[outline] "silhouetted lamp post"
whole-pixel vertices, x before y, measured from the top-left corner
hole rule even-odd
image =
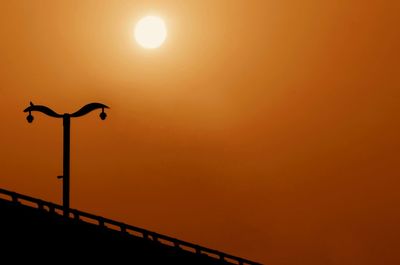
[[[43,113],[51,117],[63,119],[63,176],[57,177],[63,179],[63,213],[65,217],[69,217],[70,185],[70,119],[83,116],[96,109],[101,109],[100,117],[103,121],[107,116],[103,109],[110,107],[100,103],[91,103],[84,106],[79,110],[71,114],[67,113],[63,114],[59,114],[55,112],[46,106],[35,105],[30,101],[30,106],[23,111],[25,112],[29,112],[27,119],[28,123],[32,123],[33,119],[31,112],[34,111],[38,111]]]

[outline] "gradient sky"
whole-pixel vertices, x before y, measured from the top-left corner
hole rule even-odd
[[[268,264],[400,264],[400,15],[400,1],[317,0],[241,1],[204,0],[200,1],[40,1],[0,1],[0,111],[0,187],[61,204],[61,181],[55,177],[62,174],[62,121],[36,113],[34,123],[28,124],[22,111],[31,101],[48,106],[59,112],[74,112],[88,102],[101,102],[111,106],[107,121],[100,121],[97,112],[71,121],[71,207],[87,211]],[[133,26],[139,18],[149,14],[161,15],[165,20],[169,31],[168,39],[159,50],[144,50],[133,41]]]

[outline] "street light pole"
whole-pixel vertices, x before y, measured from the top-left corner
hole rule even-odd
[[[70,115],[68,114],[64,114],[63,117],[63,174],[62,178],[63,184],[63,200],[64,216],[69,216],[69,212],[70,192]]]
[[[35,111],[41,112],[51,117],[59,118],[63,118],[63,176],[57,177],[63,179],[63,214],[65,217],[69,217],[70,193],[70,123],[71,117],[80,117],[96,109],[101,109],[100,117],[103,121],[107,116],[103,109],[110,107],[100,103],[91,103],[84,106],[79,110],[71,114],[67,113],[63,114],[59,114],[55,112],[49,108],[45,106],[39,105],[35,105],[30,101],[30,106],[23,111],[29,113],[26,120],[31,124],[34,118],[30,112]]]

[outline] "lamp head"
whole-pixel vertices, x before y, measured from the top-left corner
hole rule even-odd
[[[30,110],[29,113],[26,119],[27,119],[28,122],[31,123],[33,122],[34,118],[31,114]]]
[[[107,116],[107,114],[103,111],[102,111],[99,116],[100,116],[101,120],[105,120]]]

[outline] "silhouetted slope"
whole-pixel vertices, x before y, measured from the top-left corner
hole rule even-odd
[[[13,259],[10,264],[20,262],[55,261],[54,257],[60,261],[71,261],[75,264],[80,264],[82,260],[91,263],[89,264],[104,262],[115,264],[185,264],[189,265],[212,264],[257,264],[253,262],[162,235],[75,210],[71,210],[71,218],[66,218],[61,215],[61,206],[0,189],[0,194],[7,194],[10,200],[0,198],[0,257]],[[33,206],[28,206],[25,202],[29,203]]]

